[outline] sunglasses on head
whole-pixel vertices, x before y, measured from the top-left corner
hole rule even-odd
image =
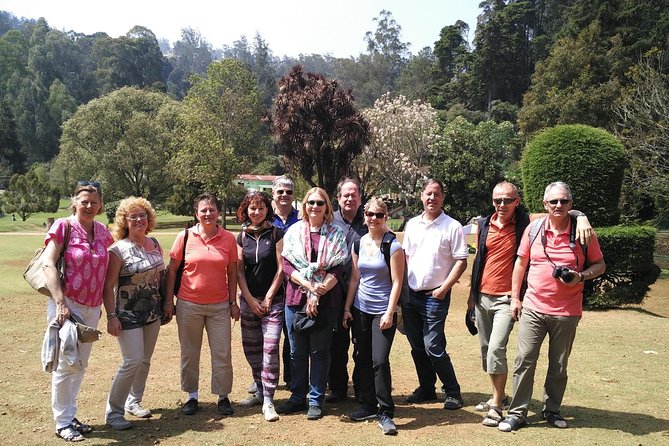
[[[381,219],[385,218],[386,214],[381,212],[365,212],[365,216],[369,218],[376,217],[377,219]]]
[[[553,206],[558,204],[559,203],[562,205],[566,205],[570,203],[573,200],[569,199],[554,199],[552,200],[548,200],[548,203]]]
[[[315,206],[320,207],[325,205],[325,201],[319,200],[310,200],[306,203],[312,206]]]
[[[281,189],[274,191],[279,195],[293,195],[293,190],[286,189],[286,190]]]
[[[498,205],[505,204],[503,205],[508,205],[512,203],[516,200],[517,200],[517,196],[516,198],[494,198],[493,200],[494,204]]]

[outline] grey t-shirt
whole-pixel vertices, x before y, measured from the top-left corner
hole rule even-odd
[[[374,253],[366,252],[364,246],[364,242],[367,236],[362,236],[358,256],[358,268],[360,271],[360,281],[353,305],[362,312],[375,315],[383,314],[387,310],[392,288],[392,281],[390,273],[383,254],[380,249],[373,249]],[[394,239],[390,248],[391,257],[401,246],[397,239]]]

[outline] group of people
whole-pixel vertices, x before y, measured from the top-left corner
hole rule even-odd
[[[105,423],[113,429],[129,429],[133,425],[124,416],[150,417],[152,413],[141,404],[160,325],[176,317],[180,350],[181,389],[187,394],[181,412],[191,416],[199,410],[199,374],[203,335],[206,329],[211,356],[211,392],[218,396],[217,409],[223,416],[235,413],[229,398],[232,386],[231,320],[241,320],[242,347],[252,372],[251,395],[238,403],[242,406],[259,406],[266,421],[278,421],[280,414],[303,412],[310,421],[322,418],[325,404],[347,399],[349,346],[353,339],[353,392],[359,407],[348,415],[354,421],[376,419],[384,435],[396,434],[390,358],[400,307],[419,385],[406,401],[411,404],[435,401],[437,376],[442,383],[445,409],[456,410],[465,405],[447,346],[445,322],[450,306],[451,290],[467,267],[468,250],[462,225],[443,212],[444,187],[437,179],[427,179],[421,193],[423,212],[407,222],[401,245],[387,226],[388,210],[382,199],[372,198],[363,207],[359,183],[346,177],[337,186],[337,211],[324,190],[315,186],[304,195],[299,212],[293,208],[294,182],[284,175],[273,182],[272,198],[263,192],[249,191],[236,213],[242,227],[238,237],[218,225],[220,206],[216,196],[204,193],[194,200],[195,225],[178,234],[169,252],[169,264],[165,268],[162,247],[149,233],[156,227],[156,212],[145,198],[131,197],[120,201],[114,223],[114,236],[94,218],[103,210],[102,190],[99,182],[79,181],[72,198],[72,216],[57,220],[47,233],[45,270],[51,295],[47,312],[48,322],[63,325],[74,315],[87,325],[96,327],[104,304],[108,333],[117,337],[123,359],[114,376],[106,405]],[[475,406],[486,414],[482,424],[510,432],[525,426],[539,349],[547,333],[550,339],[543,416],[554,427],[568,426],[559,411],[567,380],[567,364],[581,312],[583,282],[604,273],[604,260],[587,218],[572,208],[571,192],[565,183],[551,183],[545,190],[544,205],[548,214],[531,216],[521,211],[518,189],[505,181],[493,189],[494,213],[479,221],[470,295],[467,306],[475,309],[484,371],[491,376],[492,398]],[[81,441],[93,428],[76,419],[76,402],[92,344],[78,344],[79,363],[72,365],[62,355],[52,372],[52,405],[57,435],[67,441]],[[505,394],[507,375],[506,346],[515,320],[520,322],[511,400]],[[283,379],[290,388],[290,399],[274,406],[283,356]],[[56,266],[61,255],[67,268],[61,281]],[[285,337],[283,355],[278,351],[282,332]]]

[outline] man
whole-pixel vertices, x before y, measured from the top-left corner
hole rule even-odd
[[[460,389],[450,357],[446,351],[446,339],[444,327],[450,304],[451,289],[466,269],[468,252],[462,225],[442,211],[444,192],[442,183],[434,179],[430,179],[425,182],[421,196],[425,212],[407,222],[403,244],[406,255],[409,291],[409,302],[402,306],[405,332],[411,347],[411,351],[419,381],[419,387],[407,399],[407,403],[419,403],[436,400],[437,396],[435,392],[436,374],[442,382],[446,396],[443,408],[452,410],[461,408],[463,404]]]
[[[517,187],[513,184],[505,181],[495,185],[492,194],[492,202],[495,212],[478,220],[477,251],[472,270],[470,294],[468,301],[468,309],[476,309],[476,317],[483,369],[490,377],[493,389],[492,397],[486,402],[482,402],[476,406],[476,410],[487,412],[482,424],[486,426],[497,426],[502,417],[502,408],[508,408],[508,398],[504,395],[508,372],[506,349],[513,322],[510,311],[511,291],[511,279],[517,250],[525,230],[531,220],[546,214],[535,214],[530,216],[519,207],[521,203]],[[590,240],[591,228],[584,214],[572,209],[571,214],[578,218],[577,234],[585,241]]]
[[[568,361],[582,311],[583,281],[596,278],[605,272],[605,262],[595,234],[588,246],[586,256],[582,247],[572,238],[571,221],[568,211],[572,209],[572,195],[569,186],[562,182],[548,184],[544,194],[544,206],[549,216],[533,223],[526,229],[521,241],[512,275],[512,293],[510,307],[512,318],[519,321],[517,354],[513,377],[513,397],[507,418],[499,423],[498,429],[506,432],[518,430],[527,424],[526,419],[531,398],[537,361],[544,338],[549,336],[548,369],[544,387],[544,400],[542,416],[552,426],[560,428],[569,427],[559,411],[566,387]],[[527,287],[523,301],[520,300],[520,291],[528,264]]]
[[[276,227],[284,230],[284,232],[293,224],[298,221],[298,211],[294,208],[292,204],[294,197],[294,185],[293,180],[289,177],[284,175],[276,178],[272,183],[272,189],[274,209],[274,220],[273,222]]]
[[[369,231],[364,223],[361,202],[361,197],[359,184],[351,178],[344,178],[337,184],[337,197],[339,208],[335,213],[333,223],[338,226],[344,231],[349,251],[349,256],[346,262],[344,276],[342,284],[345,296],[348,287],[348,282],[351,270],[351,252],[353,244]],[[326,398],[326,402],[331,403],[345,400],[347,396],[349,375],[347,370],[348,354],[350,343],[350,329],[342,327],[341,324],[337,324],[336,331],[332,341],[331,356],[331,362],[329,376],[330,395]]]

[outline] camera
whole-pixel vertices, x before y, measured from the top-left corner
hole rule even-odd
[[[568,266],[564,266],[560,265],[562,266],[555,266],[552,272],[552,277],[557,279],[558,278],[562,279],[565,282],[570,282],[573,280],[574,274],[570,272]]]

